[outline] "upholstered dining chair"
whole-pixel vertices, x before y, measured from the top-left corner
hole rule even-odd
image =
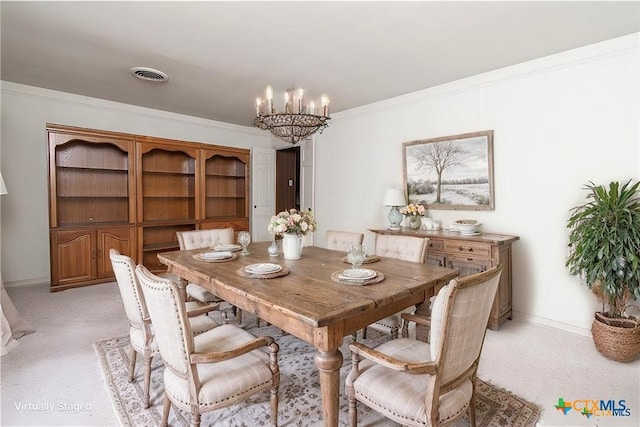
[[[351,244],[362,244],[364,238],[364,234],[362,233],[344,231],[332,230],[328,230],[326,233],[326,248],[334,250],[349,251]]]
[[[127,318],[129,322],[129,336],[132,349],[130,357],[129,376],[129,381],[134,382],[136,360],[139,353],[144,359],[144,407],[149,408],[149,396],[151,365],[152,359],[158,352],[158,347],[155,340],[143,293],[135,274],[135,264],[131,258],[121,254],[115,249],[110,249],[110,259]],[[189,303],[188,308],[194,317],[190,317],[191,327],[195,334],[199,334],[219,326],[215,320],[203,314],[213,310],[217,310],[217,305],[204,305],[197,303]]]
[[[230,244],[234,243],[234,231],[232,227],[220,229],[208,229],[180,232],[176,232],[177,239],[181,250],[186,250],[206,248],[212,248],[217,245],[222,244]],[[223,300],[203,287],[194,283],[188,283],[186,287],[186,293],[187,297],[204,303],[223,302]],[[234,307],[238,323],[242,324],[242,311]],[[222,311],[224,319],[226,323],[226,314]]]
[[[349,403],[349,418],[351,427],[357,426],[357,400],[388,418],[405,426],[426,426],[433,427],[449,425],[468,411],[471,426],[475,427],[475,388],[477,371],[489,317],[503,267],[501,265],[472,276],[452,280],[436,295],[431,316],[430,343],[404,338],[389,341],[373,349],[358,342],[350,344],[352,355],[352,369],[346,379],[346,392]]]
[[[427,255],[428,239],[414,236],[396,235],[377,234],[375,242],[375,252],[377,256],[399,259],[412,262],[424,263]],[[416,307],[410,307],[402,311],[373,323],[374,328],[380,328],[390,333],[393,338],[397,338],[402,323],[401,314],[404,313],[413,312]],[[363,337],[366,337],[366,327],[363,333]]]
[[[141,264],[135,269],[147,303],[148,311],[155,328],[159,351],[164,361],[164,397],[162,425],[167,425],[171,405],[191,414],[191,427],[200,426],[201,414],[235,404],[260,391],[270,390],[271,424],[277,426],[278,412],[279,368],[277,359],[279,348],[273,337],[256,337],[236,325],[225,324],[197,336],[193,335],[191,326],[187,319],[186,309],[177,284],[151,273]],[[263,347],[267,347],[269,352],[263,351]]]

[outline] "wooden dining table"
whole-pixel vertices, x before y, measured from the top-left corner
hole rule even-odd
[[[377,321],[413,305],[417,305],[417,313],[428,312],[429,300],[435,290],[459,274],[455,270],[423,264],[381,257],[379,261],[362,265],[382,274],[384,278],[380,283],[365,285],[337,282],[332,278],[332,274],[350,268],[350,264],[344,262],[345,252],[312,246],[303,248],[302,259],[288,260],[281,255],[271,258],[267,252],[268,243],[249,244],[250,255],[239,256],[229,262],[207,262],[193,256],[212,249],[200,249],[159,253],[158,259],[169,271],[185,281],[203,286],[228,302],[315,346],[317,350],[314,360],[319,372],[324,426],[337,426],[339,419],[340,370],[344,358],[339,350],[344,338]],[[246,278],[241,270],[249,264],[276,263],[288,270],[288,274],[274,278]]]

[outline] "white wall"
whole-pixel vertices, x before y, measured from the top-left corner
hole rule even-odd
[[[46,123],[51,123],[222,145],[247,148],[255,147],[271,147],[271,139],[269,134],[261,130],[154,110],[11,83],[2,81],[1,90],[2,101],[1,122],[1,168],[9,194],[2,196],[1,231],[2,275],[7,286],[49,282],[49,267],[47,148]]]
[[[429,215],[447,224],[456,219],[473,218],[482,221],[484,230],[521,236],[513,247],[513,305],[516,317],[562,328],[587,335],[597,303],[589,291],[577,278],[569,275],[564,265],[567,252],[566,222],[569,209],[584,199],[583,185],[591,180],[597,183],[640,178],[640,53],[639,33],[451,83],[334,115],[330,127],[316,138],[316,216],[319,223],[318,244],[324,245],[324,232],[329,229],[357,230],[386,227],[388,208],[381,206],[384,189],[403,185],[402,142],[493,129],[494,135],[495,210],[485,212],[432,210]]]

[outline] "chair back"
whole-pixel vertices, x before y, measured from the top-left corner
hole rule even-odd
[[[185,339],[192,336],[191,328],[187,318],[185,304],[177,285],[171,281],[157,276],[149,272],[143,265],[138,265],[135,271],[144,294],[149,314],[154,327],[155,338],[162,358],[166,366],[170,368],[176,374],[186,377],[189,369],[188,355],[193,352],[193,338]]]
[[[143,294],[135,275],[135,264],[131,258],[125,255],[120,254],[116,249],[110,249],[109,253],[112,266],[116,279],[127,318],[132,326],[139,329],[143,329],[144,323],[144,319],[148,318],[148,314]]]
[[[439,291],[434,301],[431,318],[430,342],[431,360],[437,362],[441,384],[446,384],[460,376],[472,366],[479,358],[483,344],[490,312],[492,308],[503,267],[500,265],[489,270],[475,275],[453,280]]]
[[[362,244],[364,237],[364,233],[360,233],[343,231],[331,230],[326,231],[326,248],[334,250],[348,251],[351,244]]]
[[[399,259],[413,262],[424,263],[426,259],[428,244],[428,238],[417,237],[413,236],[395,235],[377,234],[375,244],[375,253],[379,256]]]
[[[234,243],[234,229],[230,227],[229,228],[219,229],[208,229],[180,232],[176,232],[177,237],[180,249],[183,250],[197,249],[211,247],[220,244],[230,244]]]

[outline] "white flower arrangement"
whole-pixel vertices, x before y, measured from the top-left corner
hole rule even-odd
[[[272,217],[270,222],[268,225],[268,232],[278,235],[284,233],[291,233],[305,235],[309,232],[315,231],[317,226],[312,211],[299,211],[293,208],[286,211],[283,211]]]

